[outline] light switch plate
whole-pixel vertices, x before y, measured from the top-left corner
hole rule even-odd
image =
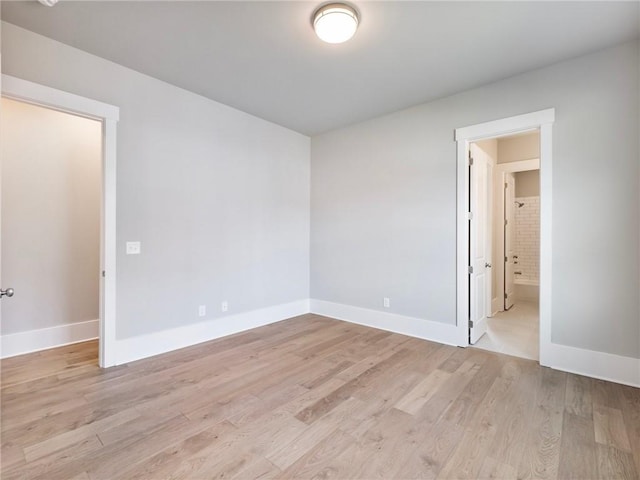
[[[126,242],[126,254],[129,255],[136,255],[141,253],[141,242],[137,241],[133,241],[129,242]]]

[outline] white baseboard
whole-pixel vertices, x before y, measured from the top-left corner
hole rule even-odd
[[[297,301],[228,316],[139,336],[116,340],[116,365],[122,364],[175,350],[276,322],[300,315],[309,313],[309,299]]]
[[[457,346],[457,327],[452,325],[347,305],[311,299],[310,304],[310,312],[317,314],[367,326],[450,345]],[[640,359],[593,351],[557,344],[551,344],[545,359],[544,365],[555,369],[636,387],[640,387]]]
[[[95,339],[99,336],[99,320],[91,320],[87,321],[28,331],[0,336],[1,341],[0,358],[6,358],[75,343]]]
[[[418,338],[454,346],[458,346],[458,330],[456,325],[447,324],[406,316],[326,301],[310,299],[310,312],[333,318]]]
[[[551,343],[545,347],[546,352],[541,357],[541,365],[568,372],[636,387],[640,387],[640,359],[578,348]]]
[[[301,315],[309,312],[345,321],[445,344],[456,346],[458,333],[456,326],[417,318],[314,299],[306,299],[265,308],[153,333],[116,341],[116,364],[121,364],[182,348]],[[541,360],[542,366],[640,388],[640,359],[583,349],[552,343],[547,345]],[[94,339],[99,336],[99,319],[0,336],[0,359]]]

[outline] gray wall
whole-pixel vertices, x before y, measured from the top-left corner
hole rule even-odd
[[[110,62],[3,22],[2,27],[2,72],[119,106],[120,110],[117,151],[117,338],[123,338],[198,322],[198,305],[207,304],[207,319],[221,316],[220,302],[227,299],[230,314],[307,298],[309,291],[309,138]],[[125,256],[125,243],[128,239],[142,241],[142,255]]]
[[[568,61],[314,138],[311,143],[311,297],[381,310],[382,296],[392,297],[390,311],[455,324],[455,128],[555,106],[553,185],[553,342],[628,356],[640,357],[639,159],[638,42],[634,42]],[[206,303],[213,318],[222,299],[229,300],[231,313],[308,297],[309,293],[309,138],[5,23],[2,29],[2,72],[121,106],[121,119],[118,129],[118,339],[199,321],[196,305]],[[142,256],[124,256],[125,240],[142,240]],[[590,215],[576,216],[576,203]]]
[[[524,74],[469,91],[312,138],[311,239],[311,298],[382,310],[382,296],[392,297],[390,311],[450,324],[455,324],[456,208],[456,150],[453,134],[455,128],[552,107],[557,108],[553,134],[553,257],[552,342],[640,358],[639,265],[639,94],[639,43],[633,42]]]
[[[540,179],[539,170],[532,170],[530,171],[518,172],[514,174],[515,180],[515,193],[516,197],[539,196],[540,194]]]
[[[16,295],[2,300],[2,335],[65,324],[97,319],[99,303],[101,155],[102,126],[99,122],[2,98],[1,103],[0,127],[2,164],[2,275],[5,287],[14,287]]]

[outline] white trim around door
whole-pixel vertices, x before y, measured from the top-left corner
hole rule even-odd
[[[504,193],[502,186],[506,182],[506,173],[512,173],[536,170],[540,170],[540,158],[524,160],[501,164],[496,165],[496,177],[500,179],[499,186],[501,193]],[[496,276],[496,280],[497,292],[494,292],[491,309],[494,314],[504,310],[504,268],[496,268],[495,272]],[[504,235],[494,235],[493,239],[496,247],[496,251],[504,253]],[[493,198],[496,206],[496,211],[505,213],[504,195],[498,195]],[[504,231],[504,225],[497,226],[501,231]],[[494,260],[494,267],[501,263]],[[497,193],[496,189],[493,193]]]
[[[1,80],[1,90],[2,96],[100,121],[102,125],[102,157],[103,161],[102,174],[101,229],[101,269],[102,273],[100,285],[100,323],[99,334],[100,342],[99,362],[101,367],[115,366],[116,326],[116,173],[116,126],[119,119],[119,108],[108,104],[7,75],[3,74]]]
[[[555,119],[555,108],[544,110],[502,119],[456,129],[455,138],[457,145],[457,265],[456,269],[457,285],[457,326],[458,346],[469,346],[469,285],[468,280],[469,230],[468,219],[469,191],[469,144],[475,141],[505,136],[531,130],[540,129],[540,137],[541,230],[540,275],[540,365],[549,365],[551,344],[551,269],[552,263],[551,238],[552,212],[551,208],[552,192],[552,126]]]

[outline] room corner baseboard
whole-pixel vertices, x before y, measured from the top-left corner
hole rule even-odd
[[[552,343],[546,346],[546,352],[541,357],[541,365],[568,372],[640,388],[640,359],[584,349]]]
[[[0,336],[1,344],[0,358],[7,358],[75,343],[96,339],[99,334],[99,319],[28,331],[5,335]]]
[[[116,364],[122,364],[175,350],[273,323],[304,314],[311,313],[440,343],[457,346],[457,327],[453,325],[348,305],[313,299],[304,299],[298,301],[259,309],[162,331],[116,341]],[[550,343],[541,358],[541,365],[559,370],[640,388],[640,359]],[[5,335],[0,337],[0,358],[6,358],[99,338],[99,319]]]
[[[347,305],[320,300],[310,299],[310,312],[313,313],[345,321],[405,335],[449,345],[457,346],[459,333],[456,325],[446,324],[423,319]]]
[[[320,300],[310,299],[310,312],[316,314],[354,323],[449,345],[458,346],[458,334],[456,326],[427,320]],[[550,344],[541,365],[563,371],[636,387],[640,387],[640,359],[594,351],[556,344]]]
[[[116,365],[119,365],[201,343],[284,320],[293,317],[309,313],[309,299],[301,300],[227,316],[156,332],[123,339],[116,340]]]

